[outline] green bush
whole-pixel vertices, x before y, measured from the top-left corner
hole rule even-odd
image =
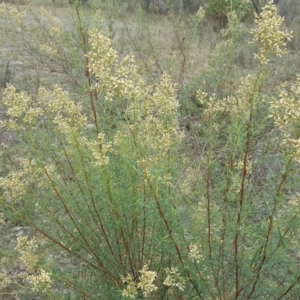
[[[206,3],[204,7],[205,7],[206,16],[213,19],[218,21],[222,26],[226,25],[228,20],[227,17],[230,12],[234,12],[241,18],[245,16],[250,12],[250,8],[249,1],[241,0],[211,0]]]

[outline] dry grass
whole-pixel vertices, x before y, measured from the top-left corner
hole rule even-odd
[[[190,15],[163,16],[152,14],[123,12],[121,6],[120,11],[113,10],[104,2],[100,2],[100,7],[107,22],[107,28],[115,38],[115,46],[123,56],[132,51],[138,59],[142,59],[143,63],[148,67],[152,77],[160,76],[163,71],[172,75],[175,81],[179,82],[181,87],[186,86],[203,68],[208,62],[215,47],[222,39],[220,33],[215,31],[212,22],[203,22],[196,31]],[[0,25],[3,34],[0,35],[1,52],[0,63],[0,76],[3,86],[7,80],[22,86],[35,85],[40,84],[40,77],[49,80],[53,74],[44,72],[43,67],[36,64],[35,59],[31,59],[30,54],[20,53],[22,41],[16,39],[14,29],[0,20]],[[289,44],[293,57],[293,63],[288,68],[297,69],[300,35],[300,28],[297,21],[297,16],[291,18],[290,13],[299,10],[292,1],[285,3],[279,9],[290,21],[286,25],[294,31],[294,38]],[[64,22],[66,26],[70,26],[70,18],[74,13],[74,7],[69,5],[67,0],[56,0],[54,5],[51,0],[31,0],[33,11],[40,6],[45,7]],[[242,71],[255,67],[251,48],[248,44],[250,39],[249,34],[239,46],[239,53],[236,59],[236,67]],[[21,11],[26,10],[26,6],[20,4],[15,6]],[[249,31],[251,24],[245,24],[245,32]],[[85,14],[89,14],[87,9]]]

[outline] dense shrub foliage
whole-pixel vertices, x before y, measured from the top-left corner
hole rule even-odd
[[[249,13],[251,8],[249,4],[249,1],[245,0],[211,0],[213,1],[208,1],[205,5],[205,11],[207,16],[214,19],[219,21],[223,26],[227,23],[228,19],[227,17],[229,13],[234,11],[241,18],[245,16]]]

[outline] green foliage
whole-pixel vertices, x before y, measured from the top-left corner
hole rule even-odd
[[[196,13],[200,6],[203,6],[203,3],[206,1],[200,0],[184,0],[182,1],[183,7],[184,9],[192,13]]]
[[[227,24],[227,17],[230,12],[234,12],[240,17],[238,18],[242,18],[248,14],[250,10],[249,1],[241,0],[211,0],[206,3],[204,7],[205,7],[206,16],[215,20],[216,20],[223,26]]]

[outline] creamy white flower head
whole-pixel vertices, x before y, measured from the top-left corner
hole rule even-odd
[[[165,270],[167,274],[167,276],[163,283],[165,285],[169,287],[175,287],[182,291],[184,290],[185,286],[185,280],[179,273],[177,268],[170,268]]]
[[[128,298],[135,299],[138,292],[136,284],[133,279],[132,275],[128,274],[127,275],[126,277],[121,277],[123,283],[125,284],[125,289],[123,289],[122,294],[123,296]]]
[[[46,271],[42,269],[36,274],[28,274],[26,277],[26,279],[30,284],[33,291],[38,291],[45,292],[51,288],[52,282],[50,275],[50,273],[46,272]]]
[[[145,297],[149,296],[150,293],[158,289],[153,283],[156,277],[157,277],[157,273],[153,271],[148,270],[148,266],[144,266],[142,270],[140,270],[140,281],[137,286],[139,288],[142,290]]]
[[[282,31],[279,29],[284,20],[285,19],[277,14],[277,9],[276,5],[274,5],[272,0],[270,0],[266,6],[264,6],[260,15],[256,15],[255,21],[256,27],[252,30],[253,36],[252,42],[257,43],[260,47],[260,53],[254,56],[259,60],[261,64],[267,64],[267,54],[273,54],[277,56],[280,56],[286,52],[285,48],[286,44],[286,41],[290,40],[293,36],[287,31]]]
[[[195,263],[199,263],[203,260],[203,256],[200,250],[201,250],[197,245],[193,244],[192,243],[189,247],[189,251],[188,255],[189,259]]]
[[[299,124],[300,114],[300,75],[298,75],[296,81],[288,91],[284,86],[283,86],[278,98],[274,98],[270,103],[271,107],[271,112],[270,116],[274,119],[275,126],[277,127],[282,134],[282,144],[288,151],[293,157],[296,161],[300,162],[300,128]]]

